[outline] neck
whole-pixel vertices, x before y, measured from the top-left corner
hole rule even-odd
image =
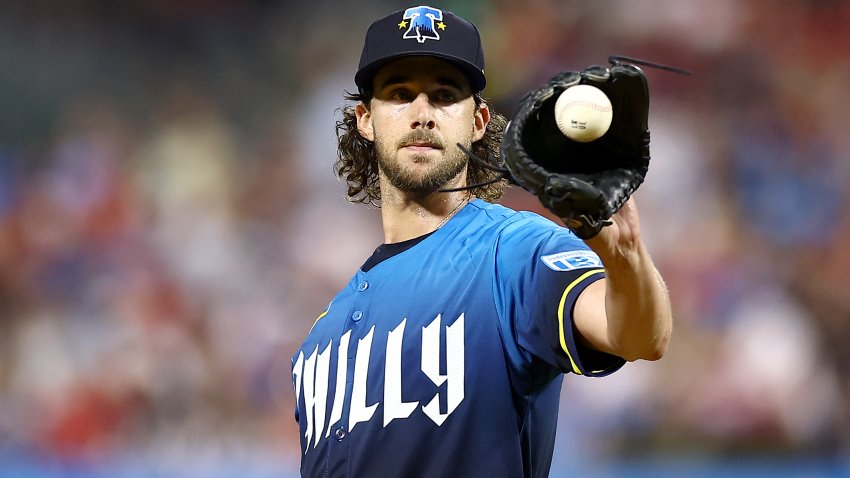
[[[467,190],[449,193],[443,193],[435,192],[423,197],[411,197],[401,194],[382,195],[381,212],[385,243],[395,243],[415,238],[439,229],[471,199]]]

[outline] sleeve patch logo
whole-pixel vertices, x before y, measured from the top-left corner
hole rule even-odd
[[[594,268],[603,267],[602,263],[598,256],[592,251],[583,250],[577,251],[563,252],[550,255],[542,256],[541,259],[550,269],[557,271],[569,271],[577,269]]]

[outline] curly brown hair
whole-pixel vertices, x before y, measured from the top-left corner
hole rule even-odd
[[[381,198],[378,176],[378,165],[374,143],[362,137],[358,132],[355,105],[359,102],[368,105],[372,98],[369,92],[345,94],[345,100],[354,103],[340,108],[342,119],[336,122],[336,132],[338,140],[338,159],[334,167],[337,176],[345,180],[348,186],[347,195],[350,202],[378,205]],[[507,180],[497,180],[501,174],[479,164],[475,161],[469,161],[467,169],[467,185],[477,185],[469,188],[471,195],[489,202],[495,202],[500,198],[507,184]],[[504,116],[490,109],[490,119],[482,139],[473,143],[471,149],[476,156],[492,166],[498,167],[500,162],[500,143],[507,121]],[[484,103],[483,97],[476,92],[473,96],[477,107]],[[478,184],[496,180],[488,184]]]

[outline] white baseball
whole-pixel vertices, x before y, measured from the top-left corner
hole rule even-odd
[[[608,97],[599,89],[590,85],[582,84],[567,88],[557,99],[554,110],[555,117],[558,128],[569,138],[578,142],[588,142],[596,140],[605,134],[610,126],[613,114],[612,105]]]

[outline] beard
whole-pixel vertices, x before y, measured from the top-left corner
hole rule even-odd
[[[418,194],[425,194],[434,192],[442,188],[450,181],[458,176],[467,165],[468,158],[460,148],[455,147],[448,149],[444,142],[426,130],[416,130],[402,138],[396,145],[389,145],[380,141],[376,141],[375,146],[377,161],[380,169],[392,186],[402,191]],[[437,147],[443,152],[443,157],[435,161],[424,155],[414,155],[412,160],[416,163],[428,161],[433,161],[430,167],[423,172],[417,172],[405,166],[396,157],[396,152],[402,145],[416,141],[424,141]]]

